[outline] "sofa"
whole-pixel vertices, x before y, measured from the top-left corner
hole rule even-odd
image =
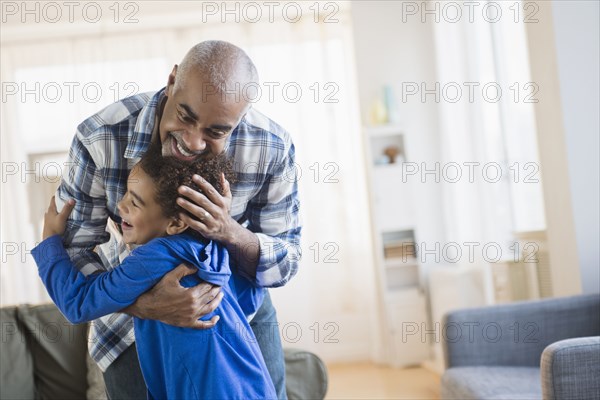
[[[0,400],[29,399],[88,399],[99,400],[106,399],[103,377],[100,370],[90,358],[87,351],[87,342],[88,324],[71,325],[53,304],[25,305],[0,308],[1,339],[0,348]],[[324,399],[327,388],[327,370],[322,361],[315,355],[309,352],[297,349],[284,349],[286,369],[286,388],[289,399]]]
[[[442,334],[444,352],[447,371],[442,375],[441,394],[443,399],[544,399],[548,400],[571,399],[600,399],[600,294],[593,294],[515,303],[454,311],[444,317]]]

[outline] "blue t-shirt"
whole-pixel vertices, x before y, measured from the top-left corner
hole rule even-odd
[[[186,233],[153,240],[136,249],[115,269],[86,277],[75,269],[62,245],[61,236],[55,235],[45,240],[31,251],[38,266],[40,276],[50,296],[67,319],[73,323],[82,323],[122,309],[134,303],[139,296],[154,286],[167,273],[184,262],[198,268],[197,273],[182,279],[182,286],[192,286],[204,281],[221,286],[224,297],[218,308],[202,319],[210,319],[214,314],[221,317],[215,328],[204,330],[176,327],[157,321],[134,318],[137,352],[150,399],[276,399],[275,391],[258,345],[246,317],[254,313],[263,300],[263,289],[254,287],[249,281],[231,274],[228,253],[224,247],[212,241],[203,241]]]

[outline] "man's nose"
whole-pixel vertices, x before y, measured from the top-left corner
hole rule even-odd
[[[204,137],[204,134],[200,132],[196,132],[192,133],[186,133],[183,137],[184,143],[188,150],[194,153],[198,153],[205,150],[207,144]]]

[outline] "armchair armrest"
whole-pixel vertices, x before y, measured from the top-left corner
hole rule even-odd
[[[543,398],[547,400],[576,399],[596,399],[600,398],[600,354],[600,336],[562,340],[550,345],[543,351],[541,359],[541,369]]]
[[[600,294],[587,295],[523,302],[454,311],[445,315],[441,331],[445,357],[446,367],[489,365],[498,366],[522,366],[539,367],[540,357],[545,347],[552,343],[569,338],[595,336],[600,334]]]

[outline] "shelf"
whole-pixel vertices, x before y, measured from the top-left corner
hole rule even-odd
[[[394,171],[398,176],[402,177],[402,163],[390,163],[386,164],[374,164],[374,170],[377,171]]]
[[[384,125],[372,126],[368,126],[364,127],[364,131],[368,136],[373,137],[383,137],[388,136],[403,135],[403,128],[401,125],[393,124],[386,124]]]
[[[421,301],[423,295],[420,287],[411,287],[399,288],[394,290],[390,290],[386,293],[385,297],[385,301],[388,303],[404,305],[410,305],[415,303]]]
[[[400,268],[417,267],[419,266],[418,261],[415,257],[407,257],[405,261],[403,258],[384,258],[384,263],[385,267],[390,269],[395,268]]]
[[[386,291],[393,291],[401,289],[414,288],[419,288],[420,286],[419,266],[416,265],[402,267],[386,268],[385,276],[386,282]]]
[[[372,164],[376,167],[380,166],[399,165],[406,160],[405,152],[404,137],[401,131],[380,128],[383,130],[377,130],[375,134],[369,134],[369,144]],[[394,163],[390,163],[390,156],[394,157]]]
[[[382,237],[382,241],[384,245],[388,244],[401,242],[404,243],[409,243],[414,242],[414,232],[411,228],[407,230],[393,230],[385,231],[381,232]]]
[[[385,314],[382,324],[383,345],[386,352],[385,357],[390,365],[404,366],[418,364],[427,358],[429,349],[428,344],[421,341],[420,334],[406,338],[402,331],[406,323],[421,325],[427,321],[426,299],[422,286],[421,268],[417,254],[418,250],[416,234],[418,213],[414,212],[417,193],[414,182],[410,182],[404,178],[405,169],[410,158],[410,137],[401,124],[387,124],[375,126],[363,126],[371,202],[372,224],[377,253],[376,266],[379,284],[378,298]]]

